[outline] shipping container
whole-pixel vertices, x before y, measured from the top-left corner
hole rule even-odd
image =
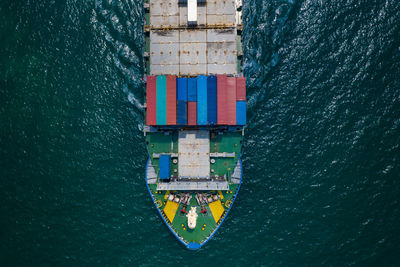
[[[215,76],[208,76],[207,79],[207,124],[210,125],[216,125],[217,123],[217,77]]]
[[[178,78],[177,81],[177,100],[183,101],[187,101],[188,89],[188,79],[186,78]]]
[[[176,100],[176,87],[177,89],[176,80],[176,76],[167,76],[166,80],[167,100],[166,98],[167,106],[167,125],[176,125],[176,117],[177,119],[176,109],[177,105]]]
[[[246,125],[246,101],[237,101],[236,103],[237,121],[237,125]]]
[[[157,111],[156,109],[157,117],[157,125],[166,125],[166,76],[162,75],[158,76],[157,77],[157,82],[156,80],[157,86]]]
[[[227,77],[226,106],[226,120],[227,118],[226,124],[229,125],[236,125],[236,77]]]
[[[246,78],[244,77],[237,77],[236,84],[236,100],[239,101],[246,101]]]
[[[156,84],[156,76],[147,76],[147,81],[146,88],[147,86],[146,92],[147,90],[146,96],[146,100],[147,106],[146,111],[147,121],[147,125],[156,125],[157,123],[156,102],[157,95]]]
[[[188,18],[188,26],[197,26],[197,16],[198,12],[197,10],[198,0],[187,0]]]
[[[169,155],[160,155],[159,162],[159,176],[161,180],[169,179],[171,174],[171,156]]]
[[[217,122],[219,125],[223,125],[227,124],[228,119],[227,108],[227,103],[226,98],[227,100],[227,76],[225,75],[218,75],[217,78]]]
[[[198,98],[197,105],[197,124],[200,125],[207,125],[208,102],[208,98],[207,93],[208,95],[207,87],[208,89],[208,83],[207,85],[208,78],[205,76],[198,76],[197,79],[197,100]]]
[[[188,98],[187,100],[191,102],[197,101],[197,79],[195,78],[189,78],[188,81]]]
[[[187,101],[183,101],[179,100],[177,102],[177,124],[180,125],[187,125]]]
[[[197,102],[188,102],[188,123],[186,124],[191,125],[197,125]]]

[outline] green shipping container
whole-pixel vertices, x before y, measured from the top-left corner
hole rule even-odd
[[[166,76],[162,75],[163,76],[157,76],[157,103],[156,101],[157,106],[156,111],[157,109],[157,125],[166,125],[167,121],[166,102]]]

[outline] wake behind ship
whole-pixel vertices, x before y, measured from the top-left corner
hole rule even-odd
[[[146,106],[144,131],[149,157],[146,168],[146,181],[150,195],[163,220],[177,239],[189,249],[198,249],[212,237],[226,217],[238,193],[242,180],[241,152],[246,120],[246,81],[241,72],[242,64],[241,33],[241,2],[236,0],[150,0],[145,3],[146,77]]]

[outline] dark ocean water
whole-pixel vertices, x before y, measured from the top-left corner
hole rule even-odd
[[[335,0],[295,1],[244,0],[244,24],[245,74],[248,78],[249,122],[244,150],[244,181],[235,205],[220,230],[204,248],[195,252],[184,249],[161,221],[147,192],[144,180],[144,169],[147,156],[142,132],[143,72],[142,1],[95,1],[1,0],[0,5],[0,197],[0,265],[55,265],[93,266],[98,265],[137,265],[274,266],[399,266],[400,232],[400,2],[396,0],[378,1]]]

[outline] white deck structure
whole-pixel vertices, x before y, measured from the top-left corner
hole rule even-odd
[[[215,190],[219,190],[224,191],[229,190],[229,183],[227,182],[215,182],[209,181],[211,182],[180,182],[158,183],[157,186],[157,190],[160,191],[168,190],[195,191],[202,191]]]
[[[180,178],[195,178],[208,179],[210,176],[210,146],[209,131],[183,131],[179,133],[178,144],[178,160],[179,164],[178,171]]]

